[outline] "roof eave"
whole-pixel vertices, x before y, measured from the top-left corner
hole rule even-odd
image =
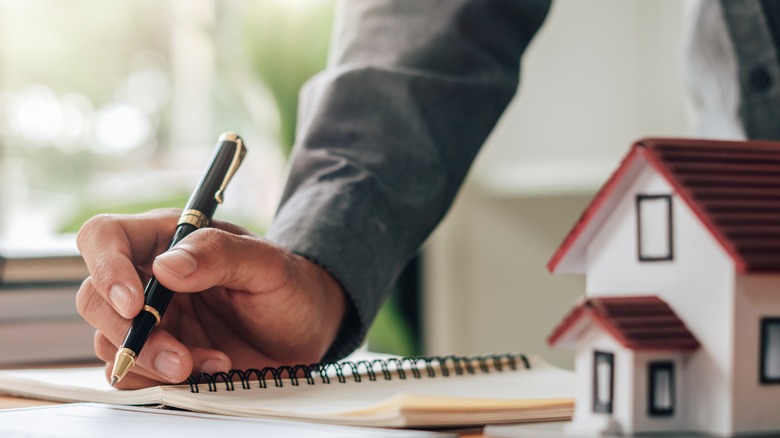
[[[619,198],[627,188],[629,182],[626,178],[630,176],[632,181],[641,167],[639,148],[633,147],[610,177],[596,194],[585,210],[559,246],[547,264],[548,271],[557,274],[584,274],[586,269],[584,253],[587,241],[594,235],[607,216],[604,206]]]

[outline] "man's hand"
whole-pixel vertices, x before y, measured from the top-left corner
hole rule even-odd
[[[110,373],[116,351],[124,339],[132,319],[140,312],[144,302],[143,288],[152,274],[166,287],[176,292],[159,326],[155,328],[131,371],[117,386],[124,389],[183,382],[191,373],[315,362],[321,359],[335,338],[344,316],[346,307],[344,294],[339,285],[328,273],[312,262],[263,240],[235,225],[213,220],[212,226],[192,233],[170,250],[166,250],[180,214],[175,210],[157,210],[139,215],[103,215],[94,217],[83,226],[78,236],[78,245],[91,274],[82,285],[77,296],[77,306],[81,315],[96,328],[95,349],[99,358],[107,363],[106,373]]]

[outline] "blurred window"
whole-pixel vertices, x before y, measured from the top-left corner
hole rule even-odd
[[[282,189],[285,160],[293,141],[298,90],[303,82],[325,66],[332,16],[331,0],[218,1],[214,0],[124,0],[112,1],[0,0],[0,204],[0,237],[7,239],[28,238],[32,235],[76,230],[89,216],[101,212],[137,212],[164,206],[181,207],[211,155],[217,137],[225,130],[242,134],[250,150],[244,165],[226,194],[227,202],[217,215],[262,232],[269,222]]]

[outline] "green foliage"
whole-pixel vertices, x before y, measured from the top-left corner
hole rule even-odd
[[[404,356],[413,356],[419,354],[418,348],[415,344],[413,333],[394,300],[388,300],[380,310],[371,327],[367,335],[368,343],[368,347],[370,351],[386,353]]]
[[[180,193],[166,198],[130,204],[125,204],[108,206],[100,205],[91,205],[80,210],[78,214],[70,221],[62,226],[60,232],[67,233],[77,232],[84,223],[93,216],[106,213],[117,214],[135,214],[161,208],[169,208],[172,206],[184,206],[189,197],[189,193]]]
[[[303,6],[294,6],[286,1],[268,2],[246,2],[242,24],[245,55],[249,61],[251,71],[266,84],[273,96],[279,111],[281,125],[279,135],[280,144],[288,154],[294,141],[297,109],[298,93],[304,82],[324,68],[326,64],[333,14],[333,0],[309,1]]]

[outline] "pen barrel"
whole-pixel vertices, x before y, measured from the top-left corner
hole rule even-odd
[[[157,323],[156,317],[152,314],[143,310],[141,313],[134,318],[130,328],[123,342],[122,346],[131,350],[135,353],[140,355],[141,349],[146,342],[153,329]]]
[[[167,288],[160,284],[156,277],[152,277],[149,281],[144,291],[145,301],[145,305],[151,307],[157,312],[157,316],[162,317],[166,310],[174,293]],[[190,223],[184,223],[177,226],[176,230],[169,245],[169,249],[172,248],[179,242],[198,228]]]
[[[188,223],[180,223],[177,227],[175,232],[168,247],[169,250],[187,236],[200,228],[192,224]]]
[[[240,159],[236,161],[237,156],[243,157],[242,153],[243,144],[239,143],[239,140],[225,139],[221,139],[209,164],[206,171],[193,192],[186,205],[184,210],[196,210],[202,213],[206,218],[210,219],[213,215],[218,204],[222,202],[221,196],[222,190],[230,178],[230,172],[235,170],[236,163],[240,163]]]
[[[159,323],[158,318],[162,318],[174,294],[175,293],[159,283],[156,277],[152,277],[147,284],[144,291],[145,303],[144,309],[135,317],[123,343],[123,347],[128,348],[138,354],[148,338],[153,328]],[[169,248],[173,247],[180,241],[198,228],[191,224],[185,223],[178,226],[170,243]]]
[[[147,285],[145,293],[145,309],[150,306],[155,311],[141,311],[143,312],[152,313],[153,317],[156,310],[157,316],[161,318],[165,312],[174,294],[171,290],[161,285],[155,277],[152,278]]]

